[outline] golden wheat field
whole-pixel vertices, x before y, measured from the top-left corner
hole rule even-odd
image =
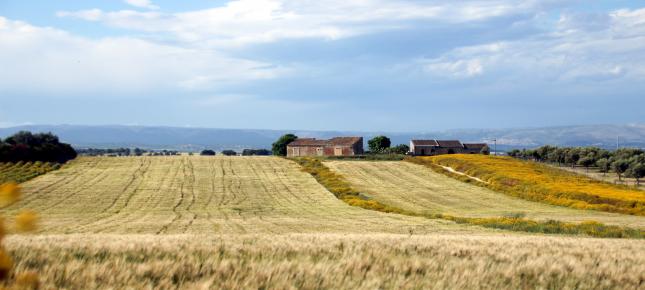
[[[422,233],[440,231],[445,228],[453,231],[460,228],[449,223],[419,218],[385,214],[351,207],[338,200],[306,173],[300,171],[299,166],[292,161],[271,157],[224,157],[176,156],[175,157],[81,158],[59,170],[32,180],[23,184],[24,199],[5,210],[10,216],[25,208],[38,212],[43,222],[38,233],[51,234],[78,233],[167,234],[268,233],[337,232],[380,232],[407,233],[411,231]]]
[[[594,221],[610,224],[641,228],[645,228],[645,217],[610,213],[587,210],[580,210],[534,202],[510,196],[481,187],[459,181],[433,171],[423,166],[402,161],[384,161],[380,162],[358,161],[328,161],[324,163],[333,170],[340,173],[357,189],[380,202],[407,210],[423,213],[435,213],[471,217],[497,217],[521,214],[531,219],[540,220],[552,219],[571,222]]]
[[[642,289],[645,277],[645,243],[634,240],[623,240],[553,237],[445,234],[425,235],[374,234],[204,235],[65,235],[22,237],[13,237],[8,242],[11,253],[19,262],[17,271],[34,270],[41,275],[45,288],[90,289],[100,288],[163,289],[341,289]]]
[[[36,233],[9,236],[3,244],[15,261],[15,272],[36,271],[43,289],[410,289],[501,289],[536,288],[637,289],[645,286],[645,243],[641,240],[588,238],[517,233],[458,224],[449,221],[383,213],[350,206],[338,199],[292,161],[274,157],[225,157],[174,156],[170,157],[87,157],[77,159],[57,170],[23,183],[23,196],[20,201],[2,210],[2,216],[9,217],[24,209],[33,209],[41,218]],[[424,177],[409,176],[414,181],[390,180],[405,189],[416,190]],[[351,179],[365,175],[358,168],[343,175]],[[420,191],[411,193],[423,207]],[[483,211],[492,203],[481,202],[479,211]],[[445,194],[456,194],[459,186]],[[474,195],[475,191],[467,191],[462,195]]]

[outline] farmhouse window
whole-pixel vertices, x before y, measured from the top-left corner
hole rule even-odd
[[[343,155],[343,152],[342,147],[335,147],[334,150],[334,154],[335,156],[339,156]]]

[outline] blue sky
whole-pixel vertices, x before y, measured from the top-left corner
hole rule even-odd
[[[645,123],[645,4],[641,1],[510,0],[420,1],[388,0],[310,0],[164,1],[145,0],[105,1],[0,1],[0,127],[22,124],[122,124],[236,128],[385,131],[429,131],[458,128],[532,127],[581,124]]]

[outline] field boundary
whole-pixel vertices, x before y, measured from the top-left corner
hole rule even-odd
[[[549,234],[582,235],[604,238],[635,238],[640,239],[645,238],[645,230],[602,224],[598,222],[592,221],[580,223],[570,223],[552,220],[542,222],[528,219],[518,216],[481,218],[460,217],[438,213],[430,214],[420,213],[391,206],[368,198],[352,187],[350,183],[340,174],[333,171],[316,158],[306,157],[290,159],[301,166],[302,170],[310,174],[322,185],[339,199],[350,205],[365,209],[425,218],[449,220],[461,224],[468,224],[491,228],[514,231]],[[454,173],[450,173],[468,180],[473,179]]]

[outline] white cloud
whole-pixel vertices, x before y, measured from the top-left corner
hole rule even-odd
[[[414,61],[424,70],[434,76],[468,77],[489,75],[499,80],[511,80],[517,84],[536,81],[553,82],[566,82],[579,84],[620,79],[644,80],[645,74],[645,9],[638,10],[622,10],[603,15],[565,15],[560,18],[554,30],[530,38],[455,48],[439,57]]]
[[[231,57],[210,49],[197,49],[156,43],[132,37],[121,37],[94,39],[79,37],[57,29],[33,26],[29,24],[0,17],[0,62],[4,66],[0,73],[0,90],[5,91],[33,92],[45,92],[49,95],[63,95],[100,94],[104,92],[130,97],[149,92],[161,92],[209,89],[256,80],[274,78],[286,72],[286,68],[275,66],[269,63]]]
[[[123,1],[132,6],[133,6],[141,8],[152,9],[159,9],[159,7],[155,5],[149,0],[125,0]]]
[[[91,21],[100,21],[111,26],[147,32],[161,32],[174,34],[178,40],[212,46],[236,46],[255,43],[271,42],[283,39],[306,38],[316,38],[334,40],[391,29],[399,29],[413,25],[410,21],[427,21],[442,24],[454,24],[480,21],[503,16],[526,13],[533,13],[545,4],[540,1],[513,1],[503,0],[481,1],[465,1],[441,3],[436,2],[424,3],[400,0],[335,0],[323,1],[301,0],[235,0],[216,8],[177,13],[140,12],[127,10],[106,12],[101,10],[98,18],[95,10],[72,12],[58,12],[60,17],[74,17]]]
[[[436,62],[428,63],[424,65],[424,70],[431,73],[435,75],[444,76],[449,76],[458,78],[469,77],[480,75],[483,73],[484,69],[481,63],[478,59],[472,59],[468,60],[458,60],[451,62]]]

